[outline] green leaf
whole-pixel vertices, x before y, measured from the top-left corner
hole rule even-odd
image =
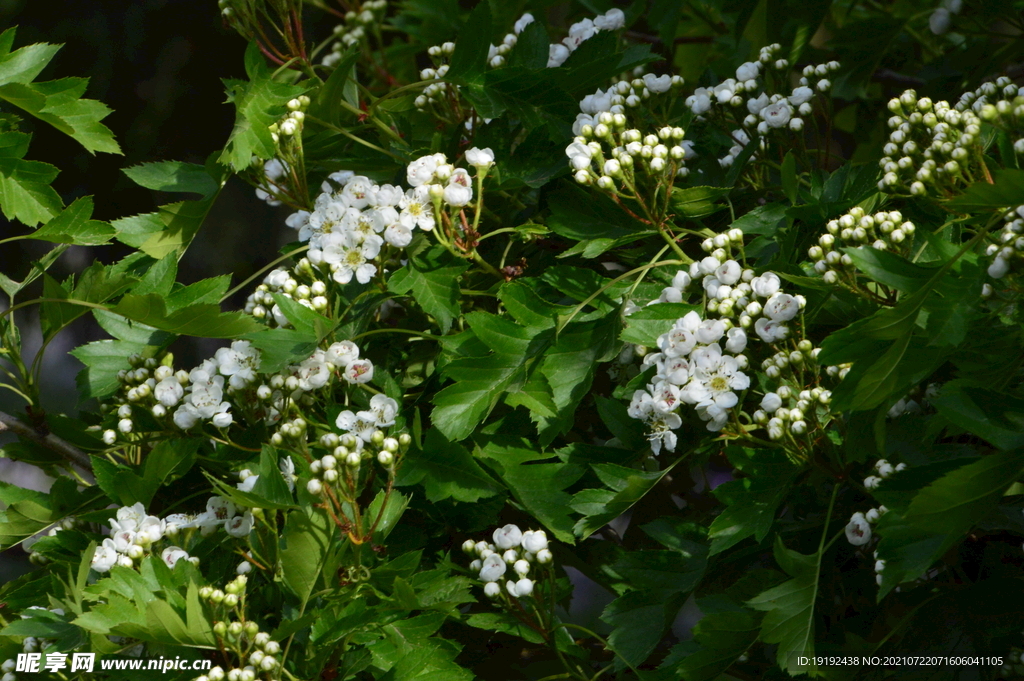
[[[569,504],[571,497],[564,490],[577,482],[585,472],[583,467],[576,464],[556,463],[539,463],[549,458],[547,454],[523,447],[490,442],[479,452],[479,456],[486,458],[489,466],[494,469],[508,486],[516,500],[535,518],[543,524],[560,541],[574,543]]]
[[[32,136],[19,132],[0,133],[0,208],[7,220],[16,219],[29,226],[47,222],[62,210],[63,204],[58,194],[50,185],[59,172],[55,167],[45,163],[23,160]]]
[[[978,212],[1011,207],[1024,203],[1024,171],[1015,169],[996,169],[993,173],[993,183],[982,181],[976,182],[967,187],[963,193],[946,202],[945,207],[951,210],[962,213]]]
[[[819,578],[821,554],[804,555],[786,548],[781,537],[777,537],[774,549],[775,559],[791,579],[778,586],[768,589],[746,603],[749,607],[766,613],[761,626],[761,641],[778,644],[776,656],[779,665],[792,675],[811,672],[814,668],[799,664],[798,655],[813,656],[815,647],[814,628],[814,609],[819,587]]]
[[[500,487],[476,462],[469,452],[459,444],[447,441],[438,428],[427,430],[422,451],[412,447],[406,455],[396,484],[404,486],[422,483],[425,489],[427,501],[435,502],[450,498],[463,502],[474,503],[481,499],[493,496],[500,491]]]
[[[94,455],[92,459],[97,485],[112,499],[124,506],[129,506],[138,502],[147,507],[158,489],[172,476],[178,478],[190,469],[195,460],[200,440],[163,440],[156,445],[146,457],[144,468],[141,476],[128,467],[113,463],[106,459]]]
[[[608,639],[609,644],[616,653],[633,666],[641,664],[653,651],[664,635],[666,629],[678,612],[685,598],[682,594],[657,590],[636,590],[619,597],[606,606],[601,615],[601,620],[609,624],[614,628]]]
[[[388,281],[389,291],[400,294],[410,293],[426,313],[434,317],[443,334],[447,333],[454,319],[460,315],[459,298],[459,278],[468,267],[468,262],[457,258],[440,245],[430,245],[426,239],[418,237],[407,251],[408,264],[391,275]]]
[[[1024,446],[1024,400],[1016,396],[950,381],[931,402],[942,416],[957,426],[984,439],[994,446],[1004,450],[1013,450]]]
[[[0,85],[5,85],[11,83],[29,83],[33,81],[52,59],[62,46],[42,43],[33,44],[11,52],[16,32],[16,27],[12,27],[5,30],[0,37],[0,50],[3,54],[0,58]]]
[[[641,499],[682,460],[681,457],[661,471],[642,472],[614,464],[596,464],[591,467],[601,480],[609,489],[586,489],[574,495],[570,504],[573,509],[585,516],[574,525],[574,531],[581,539],[585,539],[608,523],[624,513]]]
[[[229,101],[234,103],[236,108],[235,124],[224,150],[218,159],[220,163],[231,166],[236,172],[246,169],[251,165],[253,157],[264,160],[273,158],[276,153],[276,147],[268,127],[287,112],[286,103],[306,91],[306,87],[275,82],[272,78],[272,72],[265,62],[256,43],[252,41],[247,50],[245,62],[249,81],[225,80]]]
[[[658,337],[670,330],[676,321],[692,311],[697,310],[699,306],[683,303],[660,303],[642,308],[624,318],[624,327],[619,337],[624,341],[652,348],[657,347]]]
[[[116,232],[108,223],[90,219],[93,209],[92,197],[83,197],[76,200],[59,214],[30,235],[34,239],[58,243],[93,246],[107,243]]]
[[[680,217],[690,219],[695,219],[709,215],[724,207],[715,203],[719,199],[727,195],[732,189],[704,186],[673,188],[669,202],[670,210]]]
[[[219,184],[209,173],[204,166],[180,161],[165,161],[159,162],[145,163],[123,169],[124,173],[138,185],[155,191],[179,193],[196,193],[207,199],[219,190]]]
[[[274,328],[276,329],[265,329],[241,336],[260,351],[260,372],[276,372],[280,371],[289,365],[297,363],[310,357],[317,347],[317,338],[312,334],[290,329]]]
[[[746,234],[769,236],[774,234],[782,221],[786,218],[786,205],[782,203],[771,203],[763,206],[758,206],[748,212],[732,223],[731,227],[740,229]]]
[[[324,511],[318,509],[300,510],[288,513],[283,534],[284,545],[280,552],[281,572],[282,580],[292,593],[297,596],[302,604],[306,603],[320,575],[326,553],[330,545],[334,526]]]
[[[945,533],[959,536],[995,508],[1006,489],[1024,473],[1024,451],[1016,450],[990,454],[948,473],[923,489],[913,498],[904,516],[905,522],[931,533]]]
[[[151,327],[176,334],[212,338],[236,338],[244,334],[254,332],[264,327],[249,316],[237,312],[223,313],[217,304],[203,304],[190,306],[168,313],[164,298],[156,294],[148,294],[144,296],[128,294],[113,308],[113,312]]]
[[[686,681],[710,681],[717,678],[755,643],[760,629],[759,618],[749,611],[742,609],[737,611],[714,612],[706,613],[693,628],[694,639],[701,648],[685,657],[681,663],[675,667],[675,672]]]
[[[486,68],[492,30],[490,2],[480,2],[471,13],[466,23],[459,32],[455,51],[452,55],[449,70],[445,78],[453,83],[466,84],[476,81],[482,77]]]
[[[543,639],[540,634],[511,615],[503,612],[487,612],[473,614],[467,618],[465,622],[468,626],[489,631],[495,631],[518,637],[529,643],[536,644],[543,644]]]
[[[843,251],[852,259],[855,266],[876,282],[904,292],[913,292],[928,282],[935,273],[935,268],[924,267],[913,263],[896,254],[878,250],[868,245],[857,248],[844,248]]]
[[[91,153],[98,151],[120,155],[121,151],[110,130],[100,122],[110,114],[111,110],[102,102],[82,98],[90,82],[85,78],[65,78],[60,80],[37,83],[11,83],[0,86],[0,98],[54,127],[77,141]]]
[[[791,205],[797,205],[799,198],[799,185],[796,170],[796,159],[792,152],[787,152],[781,167],[781,181],[784,193],[789,201]]]

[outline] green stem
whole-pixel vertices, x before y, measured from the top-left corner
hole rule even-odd
[[[670,260],[652,263],[631,270],[622,275],[613,279],[607,284],[600,288],[579,304],[563,323],[560,323],[557,329],[559,332],[567,326],[578,313],[595,299],[615,284],[639,272],[643,272],[652,268],[662,266],[688,264],[679,260]]]
[[[376,329],[359,334],[350,339],[354,342],[359,339],[369,336],[384,333],[402,333],[414,336],[426,338],[434,340],[441,340],[445,337],[435,335],[421,331],[398,328],[400,329]]]
[[[222,303],[249,284],[258,277],[281,262],[299,253],[301,253],[309,249],[308,244],[281,256],[257,271],[238,285],[230,290],[218,301]]]

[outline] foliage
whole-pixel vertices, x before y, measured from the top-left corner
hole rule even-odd
[[[367,2],[220,0],[224,21],[244,38],[245,79],[224,82],[235,127],[205,165],[159,160],[123,170],[140,187],[184,196],[147,214],[95,221],[90,196],[64,204],[56,168],[30,158],[32,126],[51,125],[91,152],[121,153],[83,79],[37,80],[59,47],[43,44],[15,47],[14,28],[0,34],[0,209],[12,225],[1,243],[33,239],[48,249],[19,280],[0,273],[0,370],[24,412],[0,420],[14,434],[2,454],[39,467],[56,479],[48,493],[0,483],[0,543],[42,566],[0,586],[0,657],[55,652],[209,661],[209,671],[175,670],[161,679],[640,679],[644,681],[853,676],[813,655],[986,655],[979,678],[1018,678],[1022,668],[1024,412],[1021,365],[1024,240],[1024,90],[1012,79],[1024,51],[1022,3],[636,2],[619,10],[608,3]],[[177,269],[230,176],[249,182],[296,234],[279,258],[233,289],[228,274],[183,285]],[[42,357],[55,336],[85,317],[111,336],[71,351],[83,365],[77,416],[41,411]],[[115,242],[130,254],[59,280],[49,270],[67,249]],[[174,362],[179,336],[224,340],[223,347],[195,368]],[[249,295],[244,310],[221,309],[238,290]],[[35,332],[43,348],[29,358],[21,340]],[[891,678],[891,672],[860,666],[857,678]],[[702,616],[687,636],[681,623],[696,609]]]

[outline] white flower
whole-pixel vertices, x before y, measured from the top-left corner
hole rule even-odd
[[[727,351],[733,354],[738,354],[743,352],[747,344],[747,337],[745,331],[739,327],[734,327],[727,332],[727,340],[725,346]]]
[[[362,210],[368,206],[375,187],[374,183],[365,176],[353,176],[345,185],[341,192],[341,196],[347,205],[358,210]]]
[[[250,573],[253,566],[248,561],[242,560],[236,568],[236,574],[240,575],[244,575]]]
[[[327,383],[331,375],[326,358],[326,352],[317,349],[312,356],[299,364],[295,369],[295,375],[299,382],[299,388],[307,392],[321,388]]]
[[[880,517],[880,514],[877,508],[873,508],[865,513],[865,518],[869,523],[873,523],[877,522]]]
[[[869,476],[862,481],[866,489],[875,489],[882,482],[882,478],[875,476]]]
[[[238,538],[246,537],[251,532],[253,525],[253,516],[249,511],[243,515],[234,517],[225,523],[225,530],[230,536]]]
[[[524,13],[514,24],[514,33],[517,35],[521,33],[528,25],[534,22],[534,18],[532,14],[528,13]]]
[[[473,197],[472,180],[468,173],[465,169],[459,168],[453,172],[445,189],[443,194],[445,203],[454,207],[462,207],[469,203]]]
[[[373,364],[368,359],[357,359],[348,364],[345,368],[344,375],[345,380],[349,382],[358,384],[367,383],[373,378],[374,370]]]
[[[746,62],[739,66],[736,71],[736,80],[745,82],[757,78],[759,74],[760,66],[760,62]]]
[[[229,384],[236,389],[241,389],[245,387],[256,379],[256,374],[260,364],[260,352],[247,341],[239,340],[233,342],[230,348],[220,348],[215,355],[219,372],[225,376],[229,376]]]
[[[761,401],[760,406],[766,413],[773,414],[782,406],[782,400],[780,396],[774,392],[770,392],[765,394]]]
[[[333,234],[324,236],[323,260],[331,265],[333,279],[338,283],[347,284],[355,277],[360,284],[367,284],[377,271],[376,265],[370,261],[377,257],[383,240],[379,236],[365,237],[361,241],[353,231],[341,234]]]
[[[722,338],[725,333],[725,326],[723,321],[719,319],[709,319],[701,322],[695,333],[696,340],[700,343],[709,345],[718,341]]]
[[[573,51],[583,42],[587,40],[595,34],[598,30],[593,21],[589,17],[582,20],[571,25],[568,32],[568,36],[562,41],[569,51]]]
[[[593,21],[594,25],[597,29],[609,31],[617,30],[623,27],[625,23],[625,16],[623,10],[616,8],[609,10],[603,15],[598,15]]]
[[[718,345],[714,344],[697,349],[691,356],[692,378],[681,395],[682,399],[705,409],[713,404],[720,409],[730,409],[738,403],[738,398],[733,390],[746,390],[750,383],[749,377],[740,371],[736,358],[728,355],[723,355]],[[712,412],[713,417],[718,415]]]
[[[119,508],[116,513],[116,520],[110,521],[111,526],[114,531],[136,531],[147,516],[144,506],[141,502],[137,502],[136,504]]]
[[[525,550],[531,553],[537,553],[548,548],[548,541],[546,534],[543,530],[528,530],[522,534],[522,545]]]
[[[294,491],[295,486],[295,482],[297,478],[295,471],[295,463],[289,455],[279,461],[279,469],[290,491]]]
[[[788,124],[792,114],[790,106],[785,100],[781,100],[773,104],[770,104],[760,111],[760,115],[770,128],[780,128],[784,127]]]
[[[643,390],[636,390],[633,395],[631,402],[627,412],[630,417],[639,420],[646,420],[654,411],[654,401],[651,395]]]
[[[413,188],[429,183],[433,178],[439,162],[438,158],[434,155],[431,155],[422,157],[411,162],[407,168],[407,183]]]
[[[510,549],[519,546],[523,537],[522,531],[515,524],[509,524],[501,528],[496,529],[493,534],[493,540],[495,545],[502,550]]]
[[[739,282],[742,272],[742,268],[738,262],[734,260],[728,260],[715,269],[714,276],[722,283],[732,286]]]
[[[682,425],[682,419],[677,413],[661,414],[648,420],[648,425],[651,430],[647,435],[652,448],[652,452],[656,455],[660,454],[663,445],[667,451],[674,451],[677,441],[677,437],[674,431]]]
[[[707,112],[711,108],[712,104],[710,97],[711,93],[705,88],[697,88],[692,96],[687,98],[685,103],[695,115],[701,115]]]
[[[549,55],[547,65],[548,68],[559,67],[568,59],[570,53],[569,48],[562,44],[554,43],[549,46]]]
[[[795,297],[788,294],[777,294],[770,299],[764,306],[763,313],[773,321],[780,322],[788,321],[794,318],[798,313],[800,308],[799,301]]]
[[[251,492],[255,486],[260,476],[255,474],[251,474],[247,476],[236,485],[237,489],[243,492]]]
[[[200,418],[208,419],[219,413],[227,410],[229,405],[222,401],[224,377],[212,374],[204,368],[200,367],[192,370],[190,377],[192,388],[189,400],[196,409]]]
[[[372,415],[375,420],[375,426],[382,428],[394,425],[396,416],[398,409],[398,403],[393,399],[384,395],[379,394],[373,396],[370,401],[370,408],[369,412],[360,412],[360,415],[367,413]]]
[[[653,93],[663,93],[668,91],[671,87],[671,75],[654,76],[653,74],[644,74],[643,79],[644,83],[648,90]]]
[[[861,546],[866,544],[871,540],[872,532],[870,524],[865,517],[863,513],[855,512],[851,518],[845,529],[846,536],[849,542],[855,546]]]
[[[701,325],[700,315],[695,311],[691,311],[682,318],[677,320],[671,330],[657,339],[660,350],[668,357],[673,358],[688,355],[697,344],[697,332]]]
[[[186,551],[179,547],[175,546],[171,546],[164,549],[161,554],[162,560],[166,563],[168,567],[173,568],[178,561],[182,559],[188,559],[189,555]]]
[[[359,349],[357,345],[351,341],[346,340],[334,343],[326,350],[324,359],[328,362],[337,367],[344,367],[359,357]]]
[[[747,107],[750,114],[757,115],[766,107],[770,104],[770,99],[768,93],[762,93],[759,97],[747,99]]]
[[[376,427],[374,420],[369,412],[360,412],[357,414],[348,410],[340,412],[336,420],[336,425],[339,429],[347,431],[353,434],[363,442],[370,442]]]
[[[412,189],[407,192],[399,204],[401,210],[399,220],[403,225],[410,229],[418,227],[422,230],[429,231],[433,229],[436,224],[428,187],[424,186]]]
[[[951,15],[949,10],[943,6],[935,9],[929,18],[929,27],[931,32],[936,35],[940,35],[946,33],[949,28],[951,20]]]
[[[504,575],[507,569],[507,565],[500,555],[496,553],[492,553],[483,559],[483,565],[479,573],[479,580],[486,582],[496,582]]]
[[[764,342],[769,343],[784,339],[788,333],[788,329],[783,323],[775,321],[765,317],[761,317],[755,323],[755,330],[758,335]]]
[[[211,497],[207,502],[206,506],[207,512],[211,514],[217,521],[224,521],[233,517],[238,513],[236,505],[228,499],[221,497]]]
[[[141,522],[137,531],[137,537],[144,543],[150,543],[158,541],[162,538],[165,530],[165,522],[159,518],[152,516],[146,516]]]
[[[466,161],[468,164],[478,168],[493,166],[495,157],[493,151],[489,148],[482,149],[475,147],[466,151]]]
[[[177,404],[184,394],[184,389],[176,377],[172,375],[160,381],[153,389],[153,394],[156,400],[162,405],[169,408]]]
[[[514,583],[514,596],[519,597],[523,597],[532,594],[534,586],[534,582],[528,578],[524,577]]]
[[[1009,260],[1001,256],[997,256],[989,266],[986,271],[991,278],[1000,279],[1009,274],[1010,266]]]
[[[91,563],[91,567],[98,572],[107,572],[116,564],[118,557],[118,552],[115,550],[112,539],[105,539],[101,545],[96,547]]]
[[[792,94],[788,98],[791,104],[795,106],[799,106],[811,100],[814,96],[814,92],[810,87],[802,86],[793,90]]]
[[[758,297],[769,298],[779,290],[781,283],[778,275],[773,272],[767,272],[762,275],[754,278],[751,282],[751,289]]]
[[[183,430],[187,430],[193,427],[197,422],[199,418],[199,414],[195,407],[190,404],[182,404],[175,412],[172,417],[175,424]]]

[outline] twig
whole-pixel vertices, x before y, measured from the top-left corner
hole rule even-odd
[[[90,457],[84,452],[73,445],[51,433],[43,433],[7,413],[0,412],[0,432],[10,430],[22,438],[47,448],[56,452],[69,461],[88,471],[92,471]]]

